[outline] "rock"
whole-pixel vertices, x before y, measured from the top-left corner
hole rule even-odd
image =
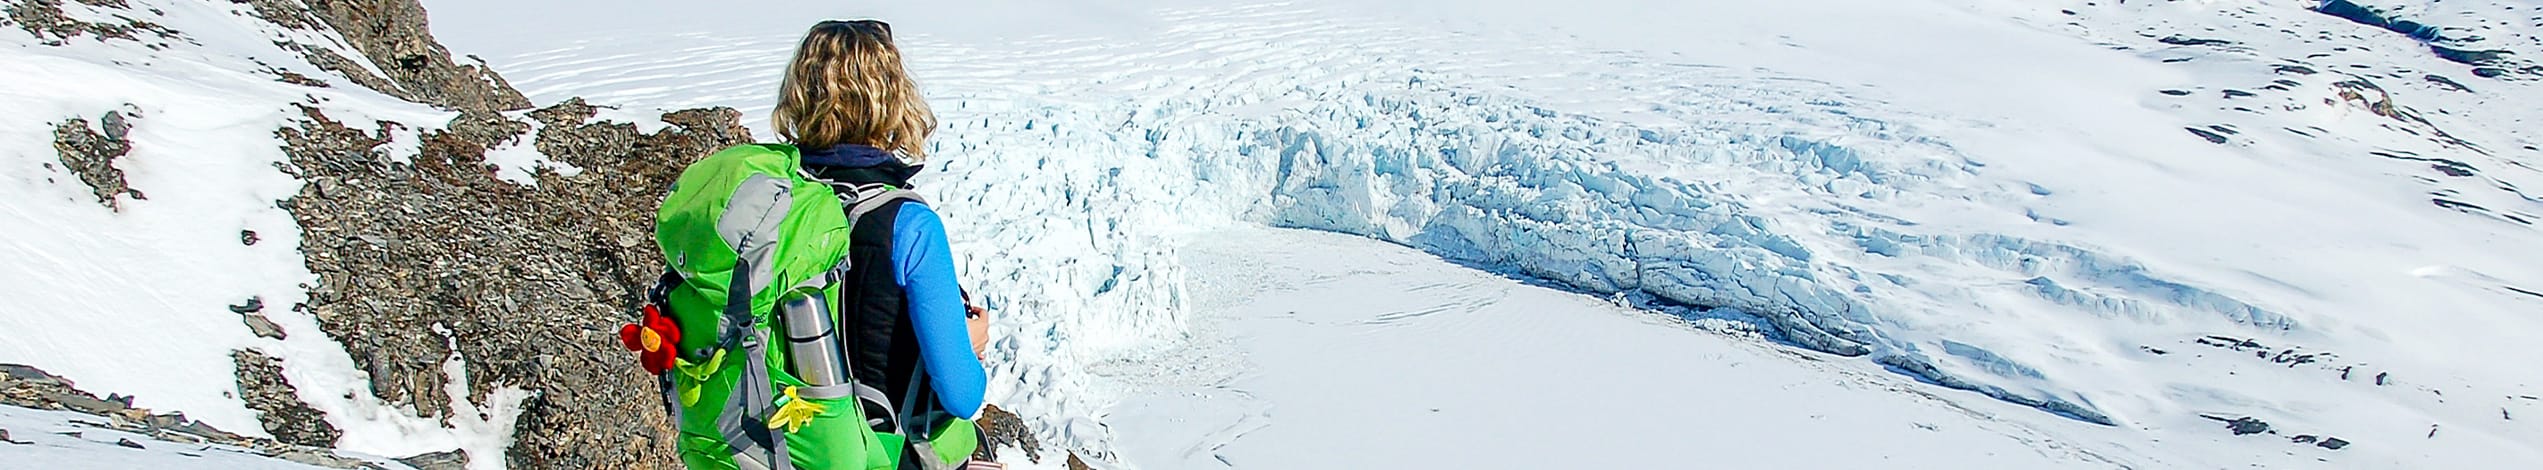
[[[306,186],[285,204],[304,233],[300,247],[319,282],[309,286],[307,309],[372,380],[369,393],[392,406],[411,406],[420,416],[441,417],[450,412],[442,364],[455,354],[466,363],[470,401],[507,386],[528,390],[505,463],[518,468],[676,468],[671,446],[676,441],[652,380],[631,364],[612,336],[620,307],[641,293],[661,267],[650,242],[626,246],[621,240],[650,241],[653,206],[685,163],[750,138],[730,109],[684,111],[663,115],[672,126],[649,135],[626,123],[589,122],[596,110],[576,99],[527,114],[545,124],[527,140],[552,160],[584,169],[577,177],[544,178],[534,187],[499,180],[482,169],[485,149],[524,137],[529,126],[494,115],[464,115],[446,131],[425,131],[413,165],[392,165],[380,150],[386,136],[337,123],[316,109],[303,109],[304,122],[276,131]],[[417,243],[413,240],[453,240],[465,243]]]
[[[243,323],[250,328],[252,333],[259,337],[274,339],[278,340],[287,339],[287,334],[277,325],[264,315],[250,313],[241,316]]]
[[[9,433],[6,429],[0,429],[0,442],[4,442],[9,444],[22,445],[30,444],[28,442],[16,441],[12,439]]]
[[[2203,417],[2225,423],[2228,429],[2236,435],[2245,435],[2265,433],[2271,432],[2271,426],[2267,423],[2252,417],[2239,417],[2230,419],[2217,416],[2207,416]]]
[[[111,210],[120,210],[119,196],[127,196],[136,200],[146,199],[140,191],[129,186],[122,171],[114,164],[131,151],[130,142],[122,138],[96,132],[85,119],[73,118],[55,125],[54,144],[60,162],[90,188],[101,205]],[[107,120],[111,122],[124,122],[120,112],[109,112]],[[118,126],[109,126],[109,130],[124,129],[121,133],[128,133],[129,124]]]
[[[1090,466],[1085,463],[1076,453],[1070,452],[1066,464],[1067,470],[1094,470]]]
[[[983,410],[976,421],[983,437],[979,450],[975,454],[975,458],[991,461],[998,460],[997,449],[1001,447],[1013,447],[1024,450],[1028,461],[1039,463],[1038,450],[1040,446],[1037,439],[1019,416],[993,405],[987,405]]]
[[[528,100],[485,64],[464,65],[454,61],[450,53],[431,36],[424,7],[415,0],[304,0],[305,8],[293,8],[276,0],[263,0],[277,5],[258,5],[256,10],[263,19],[287,26],[310,26],[310,18],[323,22],[379,67],[391,84],[382,84],[378,79],[364,80],[370,73],[362,67],[345,67],[352,62],[337,59],[335,65],[316,64],[380,92],[403,99],[467,113],[488,114],[532,108]],[[323,50],[315,47],[302,47],[304,52]]]
[[[119,446],[136,449],[145,449],[145,446],[128,438],[121,438],[115,443]]]
[[[122,404],[117,402],[97,399],[75,391],[63,391],[50,394],[47,398],[54,403],[58,403],[73,411],[102,416],[115,414],[128,408]]]
[[[2190,38],[2176,35],[2159,39],[2158,41],[2165,44],[2184,46],[2208,46],[2213,45],[2219,46],[2235,44],[2231,41],[2214,39],[2194,38]]]
[[[241,240],[244,245],[253,246],[261,240],[257,232],[250,230],[241,230]]]
[[[136,32],[150,32],[163,39],[176,36],[176,32],[157,24],[116,15],[117,22],[94,22],[77,19],[63,13],[61,0],[23,0],[10,2],[6,5],[7,21],[0,21],[0,25],[14,23],[45,45],[56,46],[66,45],[69,39],[91,34],[102,40],[139,40]],[[82,3],[101,7],[128,8],[119,1],[110,3],[82,0]]]
[[[64,380],[34,367],[18,364],[0,364],[0,373],[12,380],[54,383],[68,383]]]
[[[2326,437],[2317,443],[2316,445],[2323,448],[2333,450],[2339,450],[2346,447],[2351,444],[2349,441],[2334,437]]]
[[[2228,138],[2220,134],[2203,129],[2192,127],[2185,127],[2184,129],[2191,133],[2200,137],[2214,144],[2224,144],[2229,142]]]
[[[338,469],[359,469],[376,468],[376,466],[365,461],[336,455],[322,449],[300,448],[293,448],[270,454],[266,456],[296,463],[315,466]]]
[[[319,447],[333,447],[342,434],[326,420],[325,414],[299,399],[295,388],[284,378],[278,361],[253,349],[233,350],[232,356],[235,362],[239,396],[249,408],[258,412],[258,418],[264,429],[278,441],[289,444]]]
[[[455,449],[447,451],[429,453],[395,459],[399,462],[415,468],[417,470],[467,470],[468,458],[464,452]]]
[[[2455,91],[2469,93],[2474,92],[2469,87],[2443,76],[2435,74],[2428,74],[2423,77],[2427,81],[2438,86]]]
[[[232,305],[228,307],[233,313],[246,314],[259,312],[266,306],[260,296],[253,296],[242,304]]]

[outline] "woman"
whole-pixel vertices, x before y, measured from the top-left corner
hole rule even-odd
[[[841,324],[851,339],[854,377],[899,402],[905,397],[927,399],[952,416],[971,419],[981,410],[986,379],[977,351],[981,342],[974,336],[986,319],[977,309],[967,309],[965,295],[958,284],[942,220],[924,201],[902,200],[888,203],[854,223],[850,289],[864,288],[842,296],[849,317]],[[871,20],[821,22],[809,31],[788,66],[771,122],[779,136],[801,150],[801,162],[808,173],[839,188],[871,192],[879,188],[909,189],[927,154],[926,142],[937,122],[905,68],[888,24]],[[905,409],[921,403],[894,403]],[[911,394],[913,384],[926,393]]]

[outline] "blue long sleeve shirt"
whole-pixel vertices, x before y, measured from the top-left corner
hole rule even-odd
[[[930,380],[937,399],[944,409],[962,418],[973,418],[983,406],[986,382],[985,368],[970,347],[969,331],[966,324],[966,309],[943,224],[937,213],[923,203],[902,203],[895,217],[891,256],[899,274],[898,284],[905,289],[911,326],[918,342],[923,367]]]
[[[962,418],[974,418],[983,405],[987,374],[971,348],[966,319],[966,310],[944,226],[938,214],[924,203],[902,203],[894,216],[890,256],[897,273],[896,283],[904,290],[910,328],[916,338],[923,369],[942,408]],[[890,152],[866,145],[843,144],[825,148],[803,150],[802,159],[807,166],[872,171],[904,183],[920,169],[903,163]]]

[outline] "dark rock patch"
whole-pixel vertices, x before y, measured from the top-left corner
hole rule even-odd
[[[94,131],[86,119],[74,118],[56,125],[53,144],[58,153],[59,161],[89,187],[101,205],[111,210],[120,210],[119,196],[129,197],[135,200],[146,200],[146,196],[140,191],[129,186],[125,179],[123,171],[116,167],[117,160],[129,154],[132,149],[128,136],[132,125],[121,111],[107,113],[100,121],[103,125]]]
[[[2322,448],[2332,450],[2340,450],[2350,445],[2350,442],[2336,437],[2327,437],[2315,444]]]
[[[324,26],[323,22],[311,12],[310,8],[295,0],[232,0],[233,3],[241,3],[249,5],[254,16],[282,27],[299,30],[316,30]]]
[[[2386,13],[2346,0],[2325,0],[2313,9],[2317,12],[2345,19],[2350,21],[2399,33],[2424,41],[2440,40],[2439,28],[2412,20],[2394,17]]]
[[[2185,130],[2214,144],[2226,144],[2230,140],[2225,136],[2203,129],[2192,127],[2184,127]]]
[[[245,302],[241,304],[228,306],[229,310],[235,313],[244,314],[260,312],[266,305],[260,296],[252,296]]]
[[[2290,73],[2302,75],[2311,75],[2319,72],[2312,68],[2301,65],[2282,64],[2274,67],[2274,72],[2284,74]]]
[[[2476,204],[2442,198],[2431,198],[2432,204],[2438,207],[2469,213],[2478,213],[2485,214],[2491,212],[2486,208]]]
[[[2538,298],[2543,298],[2543,292],[2540,292],[2519,288],[2515,286],[2501,286],[2510,291],[2521,294]]]
[[[2233,89],[2227,89],[2222,91],[2223,97],[2230,99],[2235,98],[2250,97],[2257,96],[2256,94],[2245,91]]]
[[[100,42],[112,39],[127,40],[138,40],[137,32],[149,32],[162,39],[179,37],[178,33],[156,23],[127,18],[121,23],[83,21],[69,17],[63,12],[61,0],[18,0],[0,8],[7,16],[0,20],[0,25],[15,25],[34,36],[43,44],[54,46],[66,45],[70,39],[85,35],[96,37]],[[121,9],[127,7],[120,1],[83,0],[79,2],[90,6]]]
[[[257,411],[259,420],[267,432],[280,442],[296,445],[318,447],[333,447],[342,433],[328,422],[324,413],[316,410],[298,397],[296,389],[283,376],[279,361],[253,349],[239,349],[231,353],[236,366],[239,396],[249,408]]]
[[[2424,80],[2443,88],[2455,91],[2469,93],[2474,91],[2466,86],[2441,75],[2433,74],[2424,75]]]
[[[2479,174],[2478,169],[2466,163],[2450,159],[2418,156],[2414,153],[2405,151],[2394,150],[2392,151],[2371,151],[2369,154],[2385,158],[2429,163],[2432,169],[2451,177],[2471,177]]]
[[[2175,35],[2157,39],[2161,43],[2179,46],[2223,46],[2235,44],[2231,41],[2217,39],[2193,38]]]
[[[467,456],[464,452],[456,450],[420,454],[413,456],[395,459],[397,461],[419,470],[465,470],[469,461]]]
[[[2263,421],[2249,416],[2231,418],[2215,415],[2201,415],[2201,417],[2223,423],[2227,429],[2236,435],[2246,435],[2268,433],[2272,433],[2271,425]]]
[[[2159,91],[2162,94],[2173,96],[2185,96],[2190,94],[2193,92],[2186,90],[2168,89]]]
[[[276,4],[270,14],[265,6],[257,6],[260,16],[284,26],[307,25],[309,16],[326,23],[387,74],[395,86],[381,87],[368,82],[363,85],[399,98],[465,112],[492,112],[531,109],[530,102],[492,69],[481,64],[465,65],[454,62],[450,53],[431,36],[424,7],[415,0],[305,0],[307,17],[301,17],[286,5]],[[333,69],[360,83],[361,67]]]
[[[257,232],[250,230],[241,230],[241,241],[243,245],[252,246],[258,243],[261,239]]]
[[[973,455],[978,460],[997,461],[997,449],[1003,447],[1014,447],[1024,450],[1029,461],[1039,463],[1038,451],[1040,444],[1019,416],[993,405],[987,405],[980,414],[977,423],[983,437],[979,450]]]
[[[2433,44],[2428,47],[2439,57],[2451,61],[2467,65],[2496,67],[2513,65],[2509,57],[2514,53],[2504,50],[2479,50],[2459,49]]]

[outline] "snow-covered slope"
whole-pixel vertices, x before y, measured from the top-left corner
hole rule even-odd
[[[1103,381],[1083,371],[1111,356],[1172,343],[1189,319],[1168,234],[1248,222],[1367,235],[1473,265],[1605,295],[1819,351],[1860,356],[1901,373],[2088,422],[2136,430],[2202,457],[2327,452],[2285,438],[2330,435],[2361,444],[2325,457],[2354,466],[2497,465],[2543,460],[2543,429],[2517,415],[2543,415],[2534,349],[2515,347],[2543,333],[2543,231],[2543,177],[2531,129],[2537,74],[2450,62],[2410,36],[2311,10],[2313,2],[2020,2],[1985,0],[1750,2],[1406,2],[1112,2],[1002,10],[983,4],[737,8],[727,12],[637,8],[522,38],[484,3],[446,2],[442,32],[461,50],[482,53],[537,99],[586,95],[646,107],[732,105],[759,119],[797,29],[816,17],[877,16],[893,20],[944,124],[931,192],[950,217],[971,278],[1002,312],[993,400],[1046,420],[1047,440],[1100,452]],[[2450,3],[2433,19],[2511,51],[2531,51],[2532,2]],[[2163,440],[2228,433],[2209,416],[2272,422],[2282,439]]]
[[[448,390],[417,390],[460,411],[448,420],[419,417],[413,408],[388,405],[372,395],[368,376],[300,305],[315,279],[299,250],[301,230],[281,201],[300,193],[303,182],[279,170],[289,163],[276,129],[296,126],[304,106],[322,110],[365,132],[378,132],[376,121],[441,124],[456,114],[400,99],[343,80],[311,62],[325,56],[376,75],[379,68],[330,30],[315,26],[285,27],[264,19],[263,6],[239,1],[9,1],[10,23],[0,33],[0,130],[0,259],[0,283],[9,286],[0,307],[0,362],[41,365],[96,391],[135,395],[138,406],[177,411],[226,431],[256,436],[268,434],[241,393],[232,351],[253,350],[279,359],[286,380],[343,435],[337,446],[377,455],[404,456],[466,447],[482,466],[501,466],[516,410],[472,403],[456,356],[446,364],[460,377]],[[83,153],[58,144],[78,136],[120,151],[93,155],[95,167],[119,171],[84,176],[67,155]],[[418,128],[387,132],[391,153],[414,154]],[[136,467],[167,460],[162,456],[96,460],[103,468]],[[98,175],[133,192],[92,190]],[[280,333],[261,337],[251,324],[272,324]],[[217,457],[195,465],[229,465]]]

